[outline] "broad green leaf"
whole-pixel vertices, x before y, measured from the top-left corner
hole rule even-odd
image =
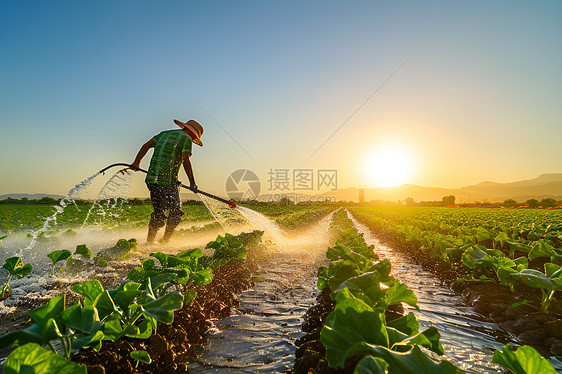
[[[173,284],[177,283],[178,279],[178,275],[175,273],[163,273],[155,276],[150,277],[151,286],[153,290],[156,290],[162,288],[163,290],[166,289]],[[148,279],[141,285],[140,289],[146,289],[147,285]]]
[[[189,258],[198,258],[202,257],[203,253],[201,249],[197,248],[194,249],[182,251],[176,255],[176,258],[183,260],[185,260]]]
[[[407,352],[395,352],[385,347],[364,342],[360,342],[351,347],[348,352],[349,357],[357,355],[371,355],[382,359],[389,364],[389,372],[393,374],[461,374],[465,372],[457,367],[445,360],[437,361],[423,353],[419,347],[415,346]]]
[[[151,364],[152,360],[150,356],[146,351],[142,350],[135,350],[130,352],[130,357],[137,361],[142,362],[146,364]]]
[[[170,255],[160,252],[157,252],[155,253],[150,253],[150,256],[154,257],[159,260],[160,263],[162,267],[167,267],[168,265],[168,257],[169,259]]]
[[[385,291],[380,288],[380,280],[378,277],[376,272],[369,272],[350,278],[341,284],[335,291],[336,293],[346,288],[355,296],[363,300],[374,309],[381,309],[378,311],[383,311],[387,308],[384,304],[385,296]]]
[[[156,269],[156,267],[155,263],[153,259],[143,259],[145,260],[141,260],[142,268],[146,270],[149,270]]]
[[[181,309],[183,305],[183,295],[177,291],[173,291],[157,299],[147,303],[141,306],[144,313],[160,322],[168,324],[173,322],[174,310]]]
[[[492,239],[492,237],[489,231],[482,227],[478,227],[476,230],[476,237],[479,242],[484,242],[484,241]]]
[[[348,357],[347,352],[353,345],[359,342],[367,342],[380,345],[389,346],[389,338],[384,323],[384,314],[373,310],[365,301],[355,297],[347,288],[340,291],[336,294],[336,306],[334,310],[327,318],[324,326],[321,332],[321,338],[322,344],[327,348],[326,357],[331,367],[344,367],[345,359]]]
[[[82,256],[87,259],[91,259],[92,257],[92,253],[90,249],[84,244],[77,246],[74,254],[77,255],[77,254]]]
[[[489,261],[491,257],[502,257],[505,255],[500,251],[496,250],[488,249],[480,245],[474,245],[465,251],[462,256],[462,261],[467,267],[472,268],[485,264],[489,265]]]
[[[81,366],[49,350],[41,348],[39,344],[29,343],[14,350],[8,357],[4,365],[4,374],[32,373],[37,374],[49,374],[53,373],[62,374],[87,374],[87,370],[85,366]]]
[[[404,352],[410,350],[415,345],[422,346],[440,355],[444,355],[444,351],[440,342],[440,335],[436,328],[432,326],[424,332],[411,335],[404,334],[393,328],[387,326],[387,331],[389,338],[389,345],[392,350]]]
[[[44,326],[40,326],[42,327],[43,340],[46,342],[56,339],[61,338],[65,332],[65,327],[61,322],[59,328],[59,323],[53,318],[49,318],[46,322]],[[61,331],[61,327],[62,329],[64,331]]]
[[[523,256],[513,260],[513,261],[517,266],[519,270],[524,270],[522,269],[528,268],[528,257],[524,256]]]
[[[545,275],[550,278],[562,278],[562,266],[560,265],[555,264],[551,263],[547,263],[544,265],[545,271]]]
[[[213,274],[212,269],[204,269],[199,271],[191,273],[190,278],[194,281],[197,286],[203,286],[208,284],[212,282],[213,276]]]
[[[350,278],[360,275],[363,272],[358,268],[356,263],[348,260],[339,260],[331,263],[329,269],[328,287],[332,290],[337,290],[342,283]]]
[[[431,346],[427,348],[436,353],[439,355],[444,355],[444,351],[440,341],[440,334],[436,327],[432,326],[426,330],[421,333],[423,335],[431,342]]]
[[[128,337],[140,339],[148,339],[152,334],[154,329],[157,324],[156,320],[150,317],[146,317],[136,328],[134,332],[130,331],[126,331],[125,334]]]
[[[2,267],[7,270],[12,275],[16,275],[19,279],[29,274],[32,270],[32,264],[27,264],[24,266],[20,257],[12,257],[5,260],[5,264]]]
[[[403,302],[410,305],[418,310],[419,310],[419,306],[417,304],[417,298],[412,290],[408,289],[407,285],[396,281],[391,287],[386,290],[385,295],[385,303],[387,306],[397,304]]]
[[[533,348],[529,346],[521,346],[515,351],[511,345],[507,344],[502,349],[502,351],[496,350],[493,356],[492,362],[501,365],[516,374],[556,374],[556,371],[550,363],[550,362],[543,357]]]
[[[0,337],[0,349],[4,349],[15,346],[21,346],[28,343],[36,343],[42,345],[48,342],[45,338],[41,326],[34,324],[33,325],[25,329],[13,331],[7,334]]]
[[[71,346],[73,350],[78,350],[84,348],[91,348],[98,352],[101,347],[101,343],[104,337],[103,332],[98,330],[89,334],[76,334],[72,337],[76,338],[71,341]]]
[[[61,318],[62,322],[68,327],[73,330],[89,334],[97,331],[101,328],[101,324],[97,309],[92,306],[88,306],[82,307],[81,303],[77,301],[77,303],[63,311]]]
[[[32,265],[31,264],[27,264],[17,269],[16,268],[12,275],[18,276],[16,277],[21,278],[31,273],[32,269]]]
[[[121,322],[119,314],[112,314],[107,318],[102,327],[102,330],[104,334],[104,340],[108,340],[113,341],[117,340],[123,336],[125,332],[124,331]]]
[[[419,323],[417,318],[413,312],[411,312],[406,315],[399,318],[388,323],[387,322],[387,327],[391,327],[396,329],[401,332],[409,336],[416,335],[419,331]]]
[[[108,316],[117,311],[115,304],[108,291],[106,290],[97,296],[92,305],[92,306],[96,308],[98,312],[100,320],[104,319]]]
[[[525,269],[518,273],[511,274],[512,276],[531,287],[544,289],[549,291],[562,290],[562,279],[554,278],[549,278],[544,274],[537,270],[533,269]]]
[[[46,304],[29,311],[30,316],[36,323],[42,327],[44,327],[49,319],[56,319],[60,317],[65,308],[66,294],[62,294],[54,297]]]
[[[99,295],[105,291],[99,280],[93,280],[91,281],[87,281],[71,286],[71,290],[84,296],[85,298],[84,305],[93,305],[94,302]]]
[[[533,244],[531,251],[530,251],[528,256],[531,260],[536,258],[543,257],[549,257],[557,254],[557,253],[554,249],[554,247],[547,243],[542,239],[539,240]]]
[[[128,309],[133,302],[143,291],[139,289],[141,285],[140,283],[132,282],[123,282],[117,290],[111,290],[109,293],[116,305],[120,307],[123,311]]]
[[[494,243],[498,245],[499,245],[500,248],[504,246],[509,240],[510,239],[506,232],[502,231],[494,238]]]
[[[388,363],[381,358],[368,355],[363,358],[354,369],[353,374],[386,374],[389,367]]]
[[[52,260],[53,264],[55,264],[59,262],[67,259],[71,256],[71,252],[67,250],[56,250],[46,255]]]

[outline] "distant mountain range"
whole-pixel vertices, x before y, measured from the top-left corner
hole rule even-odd
[[[542,174],[535,179],[506,183],[497,183],[488,181],[473,185],[452,189],[432,187],[425,187],[411,184],[407,184],[395,187],[381,188],[365,188],[365,201],[378,200],[390,201],[403,200],[409,197],[413,198],[416,202],[441,200],[443,196],[454,195],[457,203],[464,203],[478,201],[502,202],[508,199],[512,199],[519,202],[523,202],[529,199],[536,199],[553,198],[562,201],[562,173]],[[324,196],[335,196],[338,201],[359,201],[359,188],[352,187],[323,193]]]

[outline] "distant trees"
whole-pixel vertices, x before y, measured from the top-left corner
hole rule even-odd
[[[444,196],[442,199],[443,206],[453,206],[455,205],[455,201],[456,199],[454,195],[450,195],[448,196]]]
[[[508,199],[504,201],[503,206],[508,207],[513,207],[517,205],[517,202],[515,200],[511,199]]]
[[[555,199],[550,198],[546,198],[541,200],[540,205],[544,207],[553,207],[557,206],[557,203]]]
[[[416,204],[416,203],[413,198],[409,197],[407,197],[404,201],[405,205],[408,206],[415,206]]]
[[[530,199],[525,202],[526,205],[532,208],[535,208],[539,206],[539,201],[536,199]]]

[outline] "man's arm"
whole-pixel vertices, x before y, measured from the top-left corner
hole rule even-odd
[[[152,138],[142,146],[139,151],[134,161],[131,165],[131,166],[134,170],[138,170],[140,167],[140,163],[143,157],[145,156],[149,149],[154,147],[155,146],[155,142]]]
[[[194,192],[196,192],[197,188],[194,177],[192,167],[190,160],[191,153],[189,152],[183,152],[182,154],[183,166],[186,173],[190,182],[190,188],[194,187]]]

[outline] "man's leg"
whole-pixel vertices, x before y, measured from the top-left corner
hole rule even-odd
[[[182,220],[182,217],[185,213],[181,209],[181,203],[179,195],[179,191],[178,187],[174,186],[175,187],[170,187],[167,196],[167,207],[170,211],[167,220],[165,232],[163,237],[163,241],[166,242],[170,239],[176,228]]]
[[[166,206],[165,201],[165,195],[162,190],[162,186],[154,185],[156,184],[147,183],[150,192],[150,196],[154,211],[151,215],[149,223],[149,228],[147,238],[147,244],[152,244],[154,241],[157,233],[159,229],[165,225],[166,219],[165,210]]]

